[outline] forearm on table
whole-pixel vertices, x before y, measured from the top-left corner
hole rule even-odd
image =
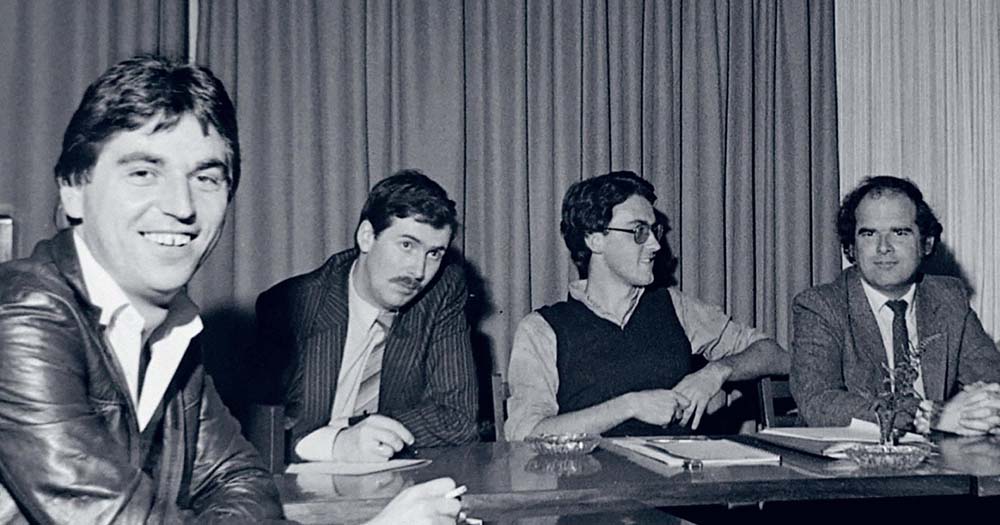
[[[730,355],[716,361],[712,361],[708,364],[728,368],[729,372],[724,379],[728,381],[739,381],[757,378],[768,375],[774,375],[787,374],[790,369],[790,356],[775,340],[767,338],[759,340],[753,343],[742,352]]]
[[[599,434],[609,430],[633,417],[627,398],[629,394],[625,394],[599,404],[580,410],[548,417],[541,420],[530,433],[530,435],[569,433],[594,433]]]

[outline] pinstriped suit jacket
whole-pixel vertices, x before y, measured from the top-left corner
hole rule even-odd
[[[398,420],[414,434],[417,447],[465,444],[477,438],[476,419],[477,388],[467,322],[463,311],[467,295],[464,273],[459,265],[446,264],[424,291],[399,312],[387,337],[382,369],[379,405],[379,413]],[[358,253],[356,248],[332,255],[319,269],[283,281],[261,294],[257,301],[258,364],[265,373],[272,375],[273,388],[265,392],[262,401],[279,401],[285,403],[286,417],[293,421],[291,448],[301,437],[329,423],[346,338],[348,317],[347,283],[351,266]],[[281,382],[273,381],[280,374]]]
[[[846,426],[852,418],[875,420],[870,407],[882,384],[883,364],[887,364],[886,354],[876,320],[862,288],[860,271],[852,265],[833,282],[804,291],[795,298],[793,309],[793,357],[790,386],[802,418],[811,426]],[[957,278],[927,275],[918,283],[915,296],[918,336],[921,348],[921,370],[927,400],[948,400],[961,386],[980,380],[990,382],[1000,381],[1000,353],[983,328],[975,312],[970,308],[966,290]]]

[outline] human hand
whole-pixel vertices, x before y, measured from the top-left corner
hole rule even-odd
[[[386,461],[394,454],[406,445],[414,443],[414,436],[401,423],[388,417],[376,414],[368,417],[358,423],[343,430],[339,433],[333,445],[333,459],[337,461],[354,462],[371,462]]]
[[[938,408],[938,404],[930,404],[922,402],[915,421],[919,430],[927,427],[966,436],[997,432],[1000,427],[1000,397],[992,389],[986,388],[962,390]]]
[[[364,475],[332,475],[334,493],[339,496],[354,498],[362,497],[366,498],[387,497],[396,495],[403,489],[412,484],[412,479],[404,478],[399,472],[390,471],[386,472],[380,472]]]
[[[728,367],[714,363],[710,363],[701,369],[684,377],[684,378],[672,389],[690,401],[683,413],[680,424],[686,426],[690,420],[692,429],[697,429],[703,415],[711,404],[714,411],[721,407],[716,397],[721,393],[721,388],[731,371]]]
[[[455,482],[450,478],[439,478],[434,480],[409,487],[398,494],[377,516],[365,525],[395,525],[401,523],[416,525],[454,525],[461,506],[459,499],[446,497],[447,493],[455,489]]]
[[[631,417],[650,424],[665,426],[678,417],[681,412],[689,405],[689,400],[672,390],[662,389],[654,389],[628,393],[624,395]]]

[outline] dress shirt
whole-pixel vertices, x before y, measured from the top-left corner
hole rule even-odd
[[[894,369],[894,361],[892,324],[895,314],[887,304],[892,298],[875,289],[862,278],[861,282],[864,292],[877,323],[887,358],[887,364],[890,370]],[[905,318],[910,345],[914,348],[918,348],[918,337],[915,298],[916,284],[911,284],[907,292],[899,298],[907,303]],[[921,399],[925,398],[925,393],[922,375],[922,370],[918,368],[918,375],[913,387]]]
[[[538,312],[532,312],[522,319],[515,332],[508,373],[511,396],[508,402],[509,417],[505,426],[505,432],[509,440],[521,440],[528,436],[541,420],[560,414],[557,396],[559,385],[556,336],[552,328]],[[768,338],[762,332],[736,322],[720,308],[685,295],[675,288],[670,288],[669,293],[681,326],[691,344],[692,352],[712,361],[741,352],[758,340]],[[637,289],[626,312],[619,318],[605,311],[586,295],[586,279],[570,283],[570,296],[581,302],[598,316],[623,327],[627,324],[645,288]]]
[[[130,302],[123,290],[97,261],[83,239],[74,231],[74,239],[84,283],[92,303],[101,310],[99,322],[114,352],[119,365],[125,376],[130,396],[136,411],[139,429],[143,430],[151,419],[192,339],[200,333],[203,327],[197,308],[184,291],[177,294],[168,308],[168,313],[157,333],[161,334],[157,339],[149,341],[150,360],[141,392],[137,389],[144,319]]]
[[[380,312],[378,308],[365,301],[356,290],[355,281],[357,261],[352,264],[348,281],[348,326],[340,369],[329,424],[306,435],[295,447],[296,454],[305,461],[332,461],[333,446],[340,432],[349,426],[348,420],[353,414],[365,366],[372,348],[368,341],[374,334],[372,328]]]

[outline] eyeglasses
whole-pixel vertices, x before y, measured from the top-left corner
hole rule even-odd
[[[636,244],[644,244],[652,233],[659,242],[665,233],[663,224],[658,223],[651,225],[640,222],[630,229],[609,227],[605,228],[605,232],[612,231],[631,233]]]

